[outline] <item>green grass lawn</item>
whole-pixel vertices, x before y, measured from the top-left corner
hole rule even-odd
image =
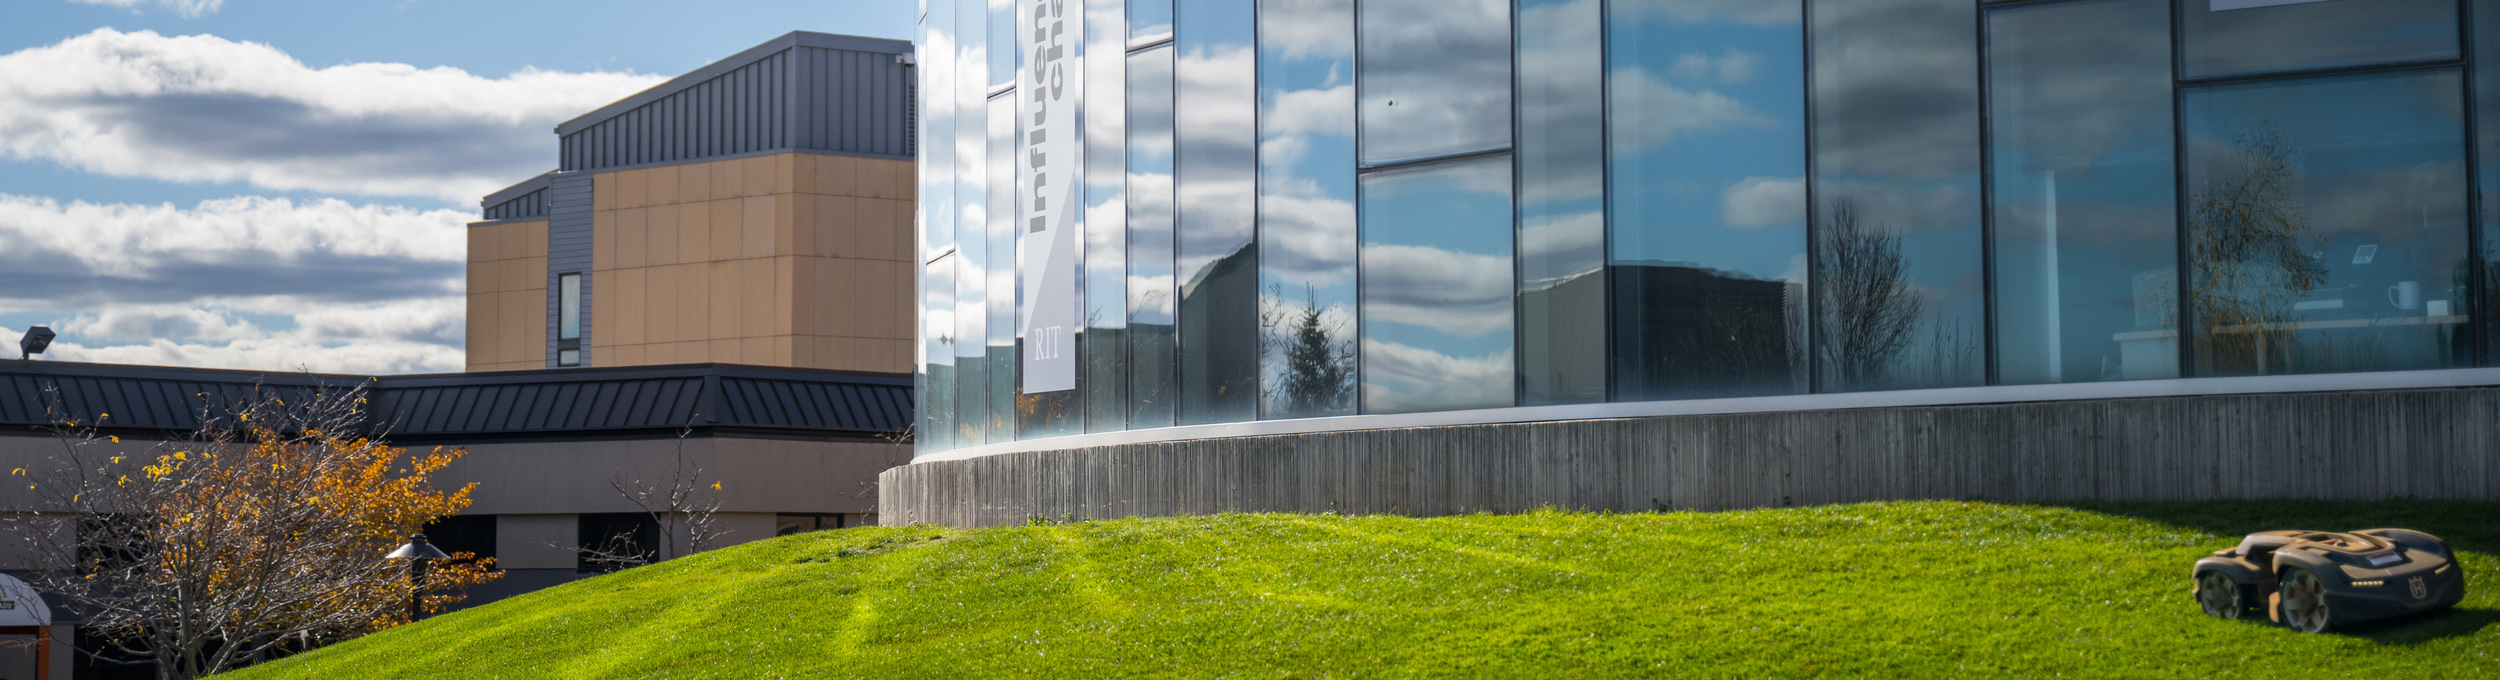
[[[497,678],[1140,677],[1746,677],[1817,676],[2320,677],[2500,677],[2500,504],[2443,502],[2252,502],[2013,505],[1971,502],[1905,502],[1716,513],[1483,515],[1441,518],[1250,515],[1092,522],[1001,529],[871,528],[813,533],[754,543],[584,581],[445,616],[237,673],[241,679],[405,677]],[[2316,636],[2202,616],[2189,597],[2188,565],[2250,531],[2286,528],[2346,530],[2404,525],[2440,535],[2463,552],[2472,594],[2449,612]]]

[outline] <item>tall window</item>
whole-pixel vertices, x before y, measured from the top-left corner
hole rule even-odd
[[[1126,68],[1124,4],[1121,0],[1086,0],[1084,112],[1086,136],[1084,243],[1084,328],[1081,345],[1084,364],[1085,428],[1090,432],[1127,430],[1128,376],[1126,217]]]
[[[1993,283],[1999,381],[2010,385],[2177,377],[2177,220],[2168,3],[2158,0],[2091,0],[1995,9],[1988,15]]]
[[[1519,226],[1518,235],[1519,394],[1524,405],[1598,402],[1606,399],[1605,174],[1604,78],[1600,5],[1593,0],[1521,0],[1518,11],[1517,89]]]
[[[1985,381],[1980,192],[1980,124],[1975,4],[1967,0],[1813,0],[1809,3],[1813,145],[1810,183],[1814,336],[1818,388],[1829,392],[1977,385]]]
[[[1610,233],[1616,399],[1629,400],[1786,394],[1806,391],[1806,116],[1801,1],[1698,4],[1669,0],[1621,0],[1611,4],[1607,48]]]
[[[1175,332],[1173,133],[1173,48],[1167,44],[1127,56],[1127,140],[1126,194],[1130,361],[1130,426],[1134,429],[1171,426],[1177,415],[1174,342]]]
[[[1183,0],[1176,16],[1176,93],[1174,145],[1177,187],[1176,284],[1179,288],[1178,351],[1181,424],[1249,421],[1257,418],[1258,366],[1258,251],[1254,248],[1257,130],[1248,114],[1257,109],[1253,36],[1256,19],[1251,3],[1238,0]]]
[[[1355,181],[1354,88],[1351,79],[1354,42],[1354,0],[1271,0],[1260,5],[1258,19],[1262,35],[1295,37],[1263,43],[1259,51],[1259,145],[1271,151],[1261,157],[1258,179],[1259,223],[1259,333],[1261,414],[1270,419],[1352,414],[1354,410]]]
[[[581,317],[582,303],[581,273],[565,273],[558,276],[558,354],[557,365],[562,366],[576,366],[580,364]]]
[[[1383,413],[1503,407],[1514,405],[1513,209],[1511,202],[1511,161],[1506,155],[1415,165],[1367,173],[1362,177],[1361,386],[1364,412]]]

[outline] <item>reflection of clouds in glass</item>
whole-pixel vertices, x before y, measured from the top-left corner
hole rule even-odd
[[[1457,357],[1399,343],[1366,339],[1362,349],[1366,411],[1387,412],[1507,407],[1512,404],[1513,358],[1510,349],[1479,357]]]
[[[1511,263],[1509,257],[1455,252],[1429,246],[1370,244],[1363,249],[1365,311],[1373,321],[1417,326],[1459,336],[1475,336],[1508,331],[1511,326]]]
[[[1792,0],[1652,0],[1644,2],[1622,2],[1614,11],[1617,15],[1640,19],[1660,19],[1679,24],[1733,23],[1754,26],[1775,26],[1795,24],[1801,20],[1801,4]]]
[[[1323,195],[1270,193],[1262,197],[1260,206],[1264,240],[1260,247],[1268,275],[1321,286],[1330,286],[1346,281],[1353,272],[1352,234],[1355,218],[1355,206],[1351,201]]]
[[[1726,188],[1722,193],[1722,212],[1727,226],[1735,228],[1752,228],[1802,224],[1806,218],[1806,185],[1803,177],[1748,177]]]
[[[1731,49],[1717,58],[1699,54],[1685,54],[1677,58],[1670,70],[1670,75],[1679,80],[1693,81],[1702,80],[1714,80],[1721,83],[1734,84],[1751,81],[1761,67],[1763,60],[1759,54]]]
[[[1341,0],[1261,0],[1260,6],[1259,42],[1263,48],[1278,52],[1282,58],[1289,60],[1351,57],[1351,46],[1343,39],[1348,27],[1353,25],[1352,3]]]
[[[1846,115],[1818,115],[1818,171],[1827,175],[1885,174],[1914,181],[1977,171],[1978,111],[1972,4],[1961,0],[1828,0],[1816,4],[1813,59],[1818,110],[1845,111]]]
[[[1524,221],[1520,238],[1523,285],[1534,289],[1541,282],[1548,282],[1595,270],[1602,262],[1604,243],[1603,217],[1600,212],[1592,210],[1583,212],[1532,217]],[[1539,271],[1535,265],[1548,263],[1569,263],[1566,271]]]
[[[1350,136],[1353,129],[1353,111],[1347,104],[1354,98],[1351,84],[1338,84],[1324,89],[1290,90],[1276,93],[1261,113],[1265,136],[1262,146],[1261,165],[1272,168],[1291,166],[1298,162],[1307,150],[1310,136]]]
[[[1742,101],[1716,91],[1684,89],[1670,84],[1639,68],[1617,68],[1608,76],[1612,95],[1623,110],[1641,112],[1638,120],[1618,121],[1612,128],[1616,148],[1620,151],[1639,152],[1668,146],[1681,133],[1705,132],[1734,127],[1777,128],[1778,121],[1753,110]]]
[[[1976,218],[1973,214],[1975,198],[1958,183],[1910,186],[1879,182],[1825,181],[1820,187],[1829,202],[1846,201],[1854,205],[1863,220],[1887,233],[1904,236],[1943,233],[1969,228]]]
[[[1511,112],[1509,3],[1502,0],[1370,0],[1362,5],[1362,81],[1363,161],[1376,163],[1501,147],[1508,144]]]
[[[1519,81],[1522,169],[1520,198],[1531,215],[1547,204],[1599,197],[1603,184],[1603,119],[1601,30],[1596,0],[1528,1],[1519,8]]]

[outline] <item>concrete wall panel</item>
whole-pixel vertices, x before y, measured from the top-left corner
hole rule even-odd
[[[1726,509],[1927,498],[2039,501],[2083,499],[2182,500],[2245,498],[2379,499],[2397,497],[2500,500],[2500,388],[2482,388],[2208,396],[1664,417],[1340,432],[1139,444],[1000,455],[895,467],[880,476],[879,512],[887,524],[1010,525],[1032,516],[1094,518],[1262,511],[1440,515],[1481,511],[1512,512],[1547,506],[1593,510]]]

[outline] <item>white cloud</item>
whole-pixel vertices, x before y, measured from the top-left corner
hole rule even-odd
[[[134,10],[141,5],[152,4],[163,6],[185,17],[194,18],[218,11],[225,0],[69,0],[74,3],[95,5]]]
[[[573,73],[526,69],[497,79],[446,67],[424,68],[394,63],[353,63],[314,69],[271,46],[204,35],[169,37],[147,31],[124,33],[105,28],[54,44],[0,55],[0,156],[51,161],[95,173],[183,182],[246,182],[265,189],[437,198],[462,203],[552,167],[555,146],[547,131],[555,124],[660,82],[659,76],[607,72]]]
[[[463,267],[468,212],[351,204],[333,199],[299,202],[255,196],[206,201],[195,206],[102,204],[0,195],[0,268],[14,278],[0,293],[0,312],[25,317],[52,311],[60,316],[46,321],[64,336],[50,357],[70,360],[284,370],[308,366],[316,370],[383,373],[461,369],[465,306]]]
[[[1777,121],[1754,110],[1741,101],[1715,91],[1684,89],[1668,83],[1642,68],[1617,69],[1609,78],[1618,123],[1628,116],[1637,117],[1637,124],[1619,124],[1611,127],[1613,145],[1619,150],[1643,151],[1663,147],[1671,143],[1679,133],[1708,131],[1740,126],[1777,127]],[[1705,70],[1718,68],[1704,65]]]
[[[1364,312],[1370,321],[1394,323],[1423,327],[1458,336],[1475,336],[1511,330],[1513,289],[1509,257],[1456,252],[1427,246],[1395,245],[1373,245],[1362,248],[1364,283],[1367,297]]]
[[[1802,224],[1806,218],[1806,187],[1804,177],[1748,177],[1726,188],[1722,194],[1722,211],[1726,226],[1743,229],[1771,226]]]
[[[1514,357],[1509,349],[1479,357],[1460,357],[1393,342],[1367,340],[1362,343],[1361,366],[1367,411],[1388,412],[1506,407],[1512,404]]]
[[[1794,25],[1802,20],[1801,3],[1792,1],[1756,0],[1621,0],[1613,6],[1614,11],[1634,19],[1661,19],[1683,25],[1729,22],[1753,26],[1775,26]]]

